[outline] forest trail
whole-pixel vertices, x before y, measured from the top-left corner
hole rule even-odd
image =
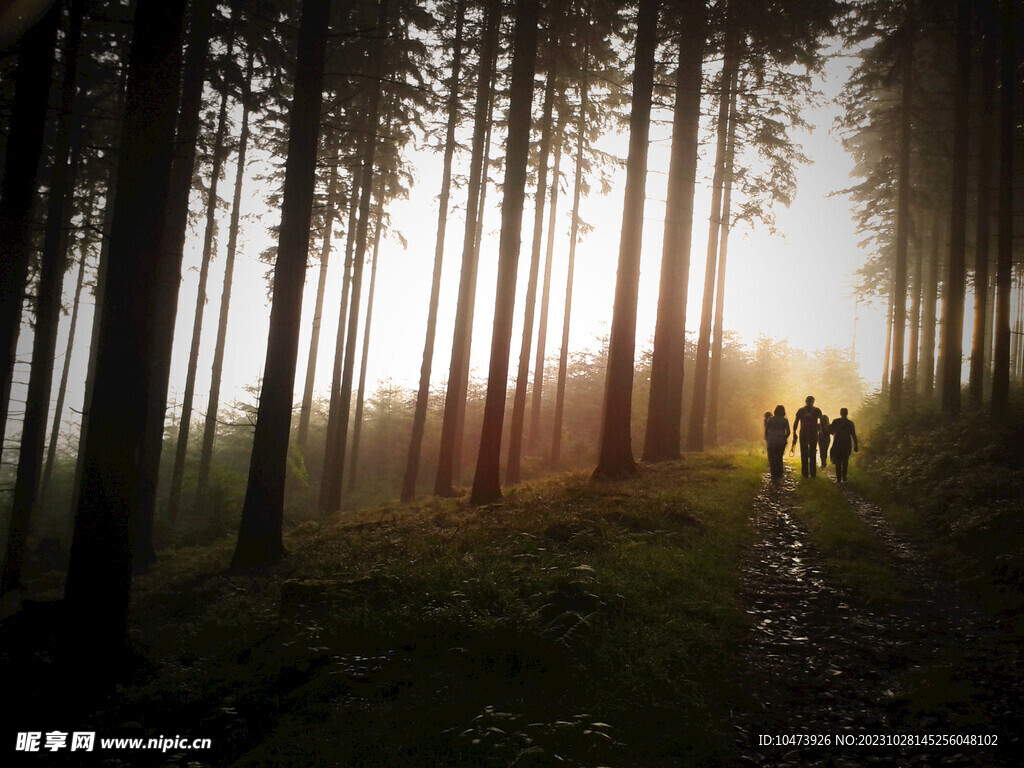
[[[789,471],[783,481],[774,484],[766,476],[755,498],[753,516],[755,539],[743,565],[742,586],[753,624],[742,649],[741,689],[752,691],[752,701],[734,714],[742,765],[840,767],[888,765],[999,766],[1020,764],[1006,756],[1012,746],[1020,747],[1021,718],[1018,705],[1024,698],[1021,649],[1012,636],[947,577],[930,557],[895,531],[878,509],[844,484],[838,492],[888,551],[906,594],[894,604],[864,601],[835,579],[794,513],[796,485]],[[998,748],[978,746],[836,746],[836,736],[870,737],[898,734],[916,736],[970,734],[999,736]],[[830,745],[760,744],[762,735],[828,737]],[[817,482],[833,482],[820,469]]]

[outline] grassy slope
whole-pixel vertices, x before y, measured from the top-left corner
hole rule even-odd
[[[476,510],[457,500],[430,500],[417,505],[383,507],[321,524],[305,523],[287,537],[290,556],[268,576],[225,575],[231,542],[172,553],[139,586],[135,612],[137,637],[159,664],[150,682],[124,691],[124,705],[96,717],[115,723],[118,736],[147,731],[141,724],[160,723],[159,731],[214,738],[217,765],[511,765],[552,764],[556,753],[570,765],[727,764],[733,740],[727,722],[734,640],[746,626],[738,591],[738,559],[749,534],[750,501],[764,467],[761,456],[693,455],[678,463],[642,469],[637,481],[600,485],[579,474],[512,489],[502,505]]]

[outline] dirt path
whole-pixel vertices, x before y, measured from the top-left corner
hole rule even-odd
[[[866,605],[828,577],[805,530],[791,514],[795,486],[791,474],[778,484],[765,479],[756,498],[753,521],[757,537],[744,566],[743,585],[753,626],[743,645],[745,667],[737,689],[750,692],[750,700],[734,713],[742,765],[789,766],[1008,766],[1007,747],[1020,746],[1022,682],[1021,650],[1006,631],[976,608],[962,591],[954,588],[926,556],[892,529],[878,510],[847,487],[840,489],[845,499],[890,551],[910,599],[896,606]],[[865,745],[862,741],[901,734],[917,737],[995,734],[1000,747],[935,745]],[[933,706],[916,708],[902,693],[909,679],[936,689]],[[853,737],[854,746],[837,746],[837,738]],[[818,482],[833,482],[819,473]]]

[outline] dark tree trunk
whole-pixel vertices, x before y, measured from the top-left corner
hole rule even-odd
[[[7,127],[7,138],[2,181],[0,185],[0,449],[5,432],[22,306],[29,268],[32,209],[37,191],[37,178],[43,147],[43,138],[61,5],[56,3],[23,37],[20,44],[11,117]]]
[[[721,91],[719,103],[715,168],[712,185],[712,198],[702,300],[701,318],[694,367],[694,383],[686,443],[687,450],[697,451],[704,450],[704,434],[713,312],[713,302],[719,235],[721,227],[721,208],[728,127],[729,104],[738,68],[738,59],[735,44],[731,40],[727,42],[721,77]]]
[[[254,55],[250,50],[247,61],[246,74],[241,96],[242,110],[234,190],[225,264],[225,270],[219,312],[218,329],[211,372],[211,379],[198,472],[197,489],[197,504],[206,497],[216,432],[226,339],[233,281],[234,264],[237,250],[242,192],[249,135],[250,97],[250,88],[253,75]]]
[[[1017,127],[1015,119],[1015,94],[1017,71],[1017,61],[1015,49],[1015,12],[1013,0],[1002,0],[1000,85],[1001,89],[999,119],[1000,124],[996,294],[995,347],[993,363],[992,414],[995,419],[1002,419],[1007,414],[1009,407],[1010,357],[1011,342],[1010,325],[1013,260],[1014,214],[1014,146]],[[1022,337],[1018,331],[1016,338],[1018,346]]]
[[[923,293],[922,327],[919,372],[921,393],[926,399],[930,399],[934,392],[935,368],[936,314],[937,309],[940,244],[940,220],[938,215],[933,212],[931,220],[931,231],[928,242],[928,252],[925,256],[925,281]]]
[[[361,181],[364,171],[360,169],[356,171],[349,203],[349,211],[343,267],[342,294],[339,310],[338,325],[332,372],[332,376],[321,478],[317,509],[323,514],[329,513],[339,492],[332,475],[332,469],[337,463],[336,453],[338,444],[337,433],[340,417],[341,384],[343,371],[353,267],[353,258],[359,206],[359,195],[355,192],[362,187]]]
[[[943,359],[941,395],[942,411],[948,416],[957,416],[960,411],[960,391],[963,339],[963,321],[965,290],[965,270],[968,158],[969,140],[968,123],[971,70],[971,24],[972,0],[959,0],[957,25],[956,58],[957,81],[954,98],[953,160],[950,243],[947,277],[943,293],[941,330]]]
[[[330,3],[319,0],[303,0],[299,30],[294,95],[292,100],[287,161],[282,199],[282,211],[266,359],[251,458],[248,482],[237,544],[232,564],[236,568],[263,566],[274,563],[283,555],[282,526],[287,457],[301,317],[301,304],[309,245],[309,235],[315,179],[325,54]]]
[[[729,130],[727,142],[722,211],[716,286],[713,333],[709,375],[709,394],[707,415],[706,438],[709,446],[714,447],[718,446],[718,418],[722,354],[724,335],[724,301],[726,281],[728,242],[731,226],[731,199],[735,150],[736,118],[736,102],[738,87],[733,87],[730,97]]]
[[[555,232],[557,217],[562,147],[561,127],[559,127],[554,152],[554,161],[550,191],[550,198],[545,255],[545,264],[541,295],[541,307],[538,328],[533,385],[531,396],[530,426],[528,434],[527,444],[530,449],[534,450],[540,438],[546,347],[550,309],[550,294],[553,264]]]
[[[986,371],[988,296],[990,279],[990,231],[993,146],[996,140],[996,129],[993,105],[995,93],[995,70],[997,51],[995,43],[995,26],[986,14],[984,49],[982,54],[981,99],[981,111],[979,137],[978,191],[977,198],[974,285],[974,314],[969,382],[969,398],[972,409],[981,410],[983,405]]]
[[[914,239],[913,255],[914,259],[910,274],[911,305],[909,319],[909,335],[907,355],[907,374],[905,384],[905,391],[911,398],[915,398],[918,388],[921,305],[922,301],[922,272],[924,245],[919,229]]]
[[[552,58],[546,80],[538,163],[538,176],[536,192],[531,255],[525,299],[523,331],[514,393],[506,475],[506,483],[513,484],[520,482],[523,435],[525,419],[530,356],[532,342],[543,234],[544,215],[547,187],[548,161],[551,149],[554,125],[553,110],[557,73],[556,69],[558,37],[557,32],[553,32],[551,50]]]
[[[517,0],[516,8],[505,167],[495,308],[487,388],[476,471],[470,498],[472,504],[487,504],[500,499],[500,448],[506,398],[518,261],[521,243],[521,231],[529,148],[533,86],[537,52],[539,0]]]
[[[648,142],[660,0],[641,0],[639,4],[633,80],[628,159],[613,315],[609,341],[607,369],[600,435],[598,464],[594,472],[594,478],[609,479],[625,478],[637,472],[631,445],[631,417],[637,306],[647,170]]]
[[[886,332],[883,362],[883,369],[881,387],[881,393],[883,398],[888,396],[891,379],[889,375],[892,354],[894,299],[892,292],[890,289],[888,300],[886,322]]]
[[[561,460],[562,430],[567,372],[567,365],[576,251],[580,226],[579,208],[581,199],[587,111],[588,107],[588,82],[589,46],[584,49],[579,89],[580,105],[577,120],[577,147],[575,161],[574,183],[565,297],[553,420],[553,431],[550,464],[557,468]]]
[[[899,155],[898,153],[895,258],[892,287],[893,307],[892,353],[889,394],[889,409],[891,413],[899,413],[903,405],[905,352],[904,345],[907,305],[907,268],[909,236],[912,224],[910,220],[911,188],[910,164],[911,158],[913,73],[914,57],[914,5],[912,0],[907,3],[905,23],[907,32],[903,49],[901,66],[902,72]]]
[[[90,426],[85,440],[82,478],[66,585],[68,619],[66,651],[87,663],[91,670],[107,669],[101,660],[119,656],[125,646],[132,571],[133,532],[139,509],[142,479],[140,461],[146,427],[147,404],[157,343],[153,305],[168,256],[161,246],[174,150],[174,125],[177,112],[184,0],[140,0],[136,8],[117,176],[115,207],[109,238],[109,264],[100,321],[95,384],[89,408]]]
[[[696,173],[698,156],[702,68],[705,37],[704,16],[704,0],[690,0],[688,17],[680,42],[679,61],[676,74],[672,148],[670,160],[657,317],[655,329],[647,420],[642,458],[646,463],[678,459],[680,451],[684,366],[685,327]]]
[[[456,460],[462,436],[460,412],[464,406],[468,385],[469,357],[477,271],[477,225],[483,211],[480,205],[481,191],[486,185],[485,179],[489,120],[488,116],[502,11],[500,2],[490,0],[487,5],[484,31],[481,48],[474,116],[474,126],[461,271],[447,389],[445,399],[437,471],[435,481],[435,495],[450,496],[454,494],[453,484],[458,465]]]
[[[36,506],[41,484],[45,440],[60,312],[67,246],[65,208],[72,195],[81,136],[74,122],[77,67],[81,37],[82,7],[80,2],[72,2],[64,52],[65,71],[62,85],[61,106],[48,201],[43,250],[37,292],[32,358],[10,521],[8,543],[0,585],[0,595],[21,587],[21,575],[31,517]]]
[[[357,387],[352,439],[352,449],[349,470],[349,476],[346,489],[348,493],[354,492],[356,485],[356,476],[358,465],[368,360],[372,322],[380,241],[383,225],[383,215],[382,184],[378,196],[378,206],[375,223],[371,262],[371,271],[365,316],[359,378]]]
[[[297,444],[300,451],[304,453],[306,449],[317,363],[323,307],[331,249],[333,229],[337,203],[338,165],[340,161],[340,151],[336,150],[331,165],[327,191],[325,220],[319,262],[319,274],[305,378],[297,436]]]
[[[226,150],[224,140],[227,128],[227,109],[228,95],[226,87],[221,97],[218,119],[212,154],[212,164],[207,204],[205,233],[190,348],[178,427],[178,435],[172,472],[167,514],[173,526],[179,514],[184,477],[184,472],[190,432],[192,412],[205,309],[207,301],[207,286],[210,262],[213,257],[219,180]],[[229,43],[228,58],[233,48]]]
[[[436,330],[446,230],[451,188],[451,172],[456,144],[455,132],[459,121],[459,83],[461,75],[464,12],[466,0],[459,0],[455,9],[455,35],[448,96],[446,137],[432,279],[423,356],[409,448],[401,494],[401,501],[410,501],[415,497],[418,472],[427,414]]]
[[[165,428],[168,387],[181,277],[181,267],[187,227],[189,195],[191,191],[202,100],[202,94],[212,21],[213,0],[200,0],[193,5],[184,72],[167,211],[162,247],[169,254],[163,261],[164,271],[160,277],[155,305],[156,319],[156,346],[150,383],[147,425],[142,457],[142,479],[141,498],[135,536],[135,569],[144,573],[156,559],[151,538]]]

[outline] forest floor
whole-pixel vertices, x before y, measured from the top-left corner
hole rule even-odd
[[[880,509],[827,477],[773,484],[763,476],[764,456],[748,453],[686,455],[682,461],[640,469],[636,480],[595,484],[582,472],[512,488],[501,503],[478,510],[456,499],[389,505],[291,529],[286,560],[266,573],[230,573],[231,536],[203,547],[167,551],[153,573],[137,581],[132,629],[138,664],[112,688],[73,698],[52,661],[52,644],[10,619],[0,625],[0,670],[9,696],[23,703],[7,721],[12,746],[17,731],[95,731],[98,738],[209,737],[212,749],[153,751],[97,747],[89,762],[81,752],[12,753],[28,765],[179,766],[692,766],[1011,766],[1005,750],[1020,743],[1024,694],[1020,613],[998,612],[954,580],[927,547],[896,532]],[[863,738],[893,736],[997,736],[999,746],[856,746]],[[838,737],[852,737],[855,746],[837,747]],[[765,735],[791,743],[763,745]]]

